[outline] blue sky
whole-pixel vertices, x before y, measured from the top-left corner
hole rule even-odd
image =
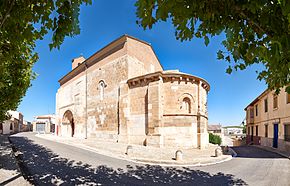
[[[71,60],[81,54],[87,58],[110,42],[124,34],[130,35],[151,43],[159,59],[165,70],[174,69],[178,69],[183,72],[192,74],[203,78],[209,82],[211,89],[208,96],[209,124],[220,123],[224,125],[236,125],[241,123],[245,116],[244,108],[266,88],[265,82],[261,82],[256,79],[256,71],[262,67],[257,65],[242,71],[234,72],[230,75],[226,74],[227,62],[216,60],[216,52],[222,48],[221,41],[223,40],[223,36],[214,37],[206,48],[202,39],[195,39],[189,42],[181,42],[175,39],[174,32],[174,27],[169,23],[161,22],[156,24],[152,30],[144,30],[135,23],[137,19],[135,13],[134,0],[119,1],[109,0],[99,0],[94,2],[92,6],[81,6],[80,19],[81,34],[72,38],[66,38],[60,50],[55,49],[50,51],[48,46],[51,35],[47,35],[44,40],[38,41],[35,51],[39,53],[40,60],[35,64],[34,69],[38,76],[33,82],[20,105],[18,110],[24,114],[24,118],[29,121],[33,120],[34,116],[38,115],[55,113],[55,95],[59,86],[58,80],[71,70]]]

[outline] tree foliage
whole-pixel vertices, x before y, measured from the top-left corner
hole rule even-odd
[[[234,70],[244,70],[249,66],[254,64],[261,63],[265,66],[265,70],[258,71],[258,80],[265,80],[270,89],[275,89],[278,93],[281,87],[287,86],[286,91],[290,93],[290,0],[264,0],[260,1],[256,0],[236,1],[230,0],[218,1],[206,0],[202,1],[196,0],[138,0],[135,5],[137,6],[137,15],[138,19],[137,23],[145,29],[147,28],[151,29],[154,24],[159,21],[166,21],[170,19],[176,30],[175,34],[177,39],[182,41],[197,38],[203,38],[205,45],[208,45],[211,37],[225,33],[226,38],[222,43],[226,51],[219,50],[217,53],[217,59],[229,62],[229,67],[225,72],[230,73]]]
[[[73,36],[80,33],[78,16],[79,18],[80,5],[83,3],[90,4],[92,0],[7,0],[1,0],[0,3],[0,121],[6,119],[6,114],[7,110],[15,110],[31,84],[30,82],[35,76],[32,70],[33,65],[38,59],[38,55],[34,50],[36,41],[42,39],[50,30],[52,33],[51,43],[49,45],[50,49],[55,48],[59,48],[66,36]]]

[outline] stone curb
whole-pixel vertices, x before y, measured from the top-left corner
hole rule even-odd
[[[132,162],[144,164],[155,165],[166,166],[183,167],[199,167],[213,165],[221,163],[228,161],[232,159],[232,156],[228,155],[223,155],[226,156],[226,157],[218,161],[213,162],[201,163],[202,162],[194,163],[187,163],[177,162],[173,162],[162,160],[156,160],[138,159],[132,159],[131,158]]]
[[[290,160],[290,156],[288,156],[288,155],[276,150],[276,149],[271,148],[273,147],[265,148],[264,146],[258,145],[251,145],[253,146],[261,149],[267,151],[275,153],[280,155]]]
[[[9,145],[8,147],[11,154],[12,162],[16,164],[17,169],[18,173],[18,175],[14,175],[10,177],[3,181],[1,181],[0,185],[20,185],[18,184],[25,186],[30,186],[31,184],[24,178],[23,173],[19,165],[19,163],[17,157],[19,154],[19,152],[15,152],[13,149],[13,145],[10,140],[9,136],[8,135],[7,139],[9,143]]]
[[[229,150],[232,155],[232,157],[237,157],[238,154],[234,151],[236,150],[234,150],[230,147],[228,147]]]
[[[89,146],[85,145],[76,145],[71,143],[59,141],[56,141],[52,139],[47,138],[38,134],[35,135],[35,136],[40,138],[68,145],[86,150],[106,156],[131,162],[135,163],[144,164],[154,165],[167,166],[171,166],[178,167],[182,166],[191,167],[199,167],[204,166],[213,165],[229,161],[233,158],[232,157],[231,155],[222,155],[226,157],[218,161],[212,162],[200,163],[202,162],[196,163],[189,164],[191,163],[174,162],[163,160],[140,159],[139,159],[132,157],[131,159],[130,156],[124,155],[125,156],[112,155],[112,154],[105,151],[101,151]]]

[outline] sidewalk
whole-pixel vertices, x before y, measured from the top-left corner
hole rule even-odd
[[[252,145],[254,146],[268,151],[276,153],[280,155],[289,159],[290,161],[290,152],[282,151],[279,150],[275,148],[266,146],[258,145]]]
[[[202,150],[198,149],[188,149],[166,148],[161,148],[144,146],[136,145],[131,145],[130,153],[126,156],[126,151],[128,146],[127,144],[112,142],[96,139],[86,139],[66,138],[60,137],[50,134],[37,134],[38,137],[53,141],[70,145],[77,147],[108,156],[129,161],[146,164],[157,164],[165,166],[176,166],[180,165],[185,166],[202,166],[220,163],[232,159],[232,155],[223,155],[219,157],[214,157],[217,146],[212,145],[206,149]],[[183,154],[183,159],[179,161],[174,160],[176,150],[181,150]]]
[[[9,185],[13,186],[17,185],[26,186],[30,185],[23,177],[20,171],[17,163],[12,151],[11,144],[10,144],[8,139],[8,135],[0,135],[0,185]]]

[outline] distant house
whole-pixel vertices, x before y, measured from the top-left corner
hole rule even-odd
[[[224,128],[223,126],[224,132],[224,134],[227,135],[242,135],[243,133],[243,127],[241,126],[225,126]]]
[[[23,132],[32,131],[32,123],[25,120],[23,121],[23,125],[22,125],[20,130]]]
[[[222,131],[223,131],[222,125],[218,124],[219,125],[208,125],[208,132],[211,133],[215,134],[219,134],[219,135],[223,133]]]
[[[233,140],[231,138],[224,135],[225,131],[224,133],[224,126],[223,128],[221,124],[210,124],[212,125],[208,125],[208,132],[216,135],[220,136],[222,140],[222,144],[220,145],[227,146],[233,146]]]
[[[34,121],[33,122],[33,132],[46,133],[54,133],[55,131],[56,123],[56,119],[55,115],[39,115],[41,116],[36,116]]]
[[[20,131],[23,124],[23,117],[22,113],[15,111],[8,111],[8,113],[7,113],[10,117],[10,119],[3,121],[0,125],[0,134],[7,134],[16,133]]]

